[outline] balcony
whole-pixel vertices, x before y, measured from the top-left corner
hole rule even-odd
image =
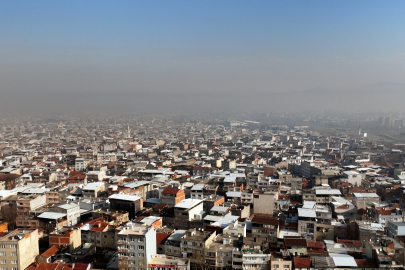
[[[244,254],[263,254],[263,252],[258,249],[244,249],[242,250]]]
[[[129,241],[119,240],[117,242],[118,245],[129,245]]]

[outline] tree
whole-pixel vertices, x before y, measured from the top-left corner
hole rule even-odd
[[[15,229],[17,214],[16,207],[15,207],[12,205],[3,205],[0,212],[3,220],[8,223],[8,227],[9,231],[11,231]]]

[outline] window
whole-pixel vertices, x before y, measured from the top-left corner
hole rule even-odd
[[[17,264],[17,260],[12,260],[11,263],[13,264]]]
[[[11,252],[11,256],[17,256],[17,253],[15,252]]]
[[[7,268],[1,267],[1,270],[7,270]]]
[[[283,265],[283,268],[290,268],[290,265]]]
[[[138,256],[140,257],[144,257],[144,254],[143,253],[139,253]]]
[[[18,270],[18,268],[12,268],[12,270]]]
[[[6,256],[6,252],[0,252],[0,256]]]
[[[0,248],[4,249],[5,247],[5,245],[0,245]]]
[[[6,260],[1,260],[0,263],[2,264],[6,264],[7,263]]]
[[[107,235],[103,235],[104,238],[107,238]]]
[[[15,245],[10,245],[10,248],[17,248],[17,246]]]
[[[273,268],[279,268],[279,265],[277,264],[273,264]]]
[[[144,246],[140,246],[139,244],[138,249],[139,250],[144,250]]]

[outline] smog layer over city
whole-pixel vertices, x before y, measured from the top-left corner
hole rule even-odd
[[[48,269],[173,270],[247,269],[256,270],[405,269],[405,109],[405,1],[292,0],[278,1],[103,1],[17,1],[0,1],[0,270]]]

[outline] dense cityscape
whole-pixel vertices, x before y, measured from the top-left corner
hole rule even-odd
[[[405,270],[405,34],[405,1],[401,0],[281,0],[219,0],[211,1],[159,0],[81,1],[18,0],[0,2],[0,270],[358,270]]]
[[[399,142],[403,125],[401,116],[349,119],[344,116],[303,115],[308,126],[281,125],[281,120],[297,119],[297,115],[271,115],[260,113],[247,113],[231,119],[218,117],[181,115],[101,118],[96,116],[40,118],[5,118],[1,120],[0,145],[1,250],[1,269],[246,269],[404,269],[405,226],[403,210],[405,206],[405,145]],[[386,130],[383,137],[380,129]]]

